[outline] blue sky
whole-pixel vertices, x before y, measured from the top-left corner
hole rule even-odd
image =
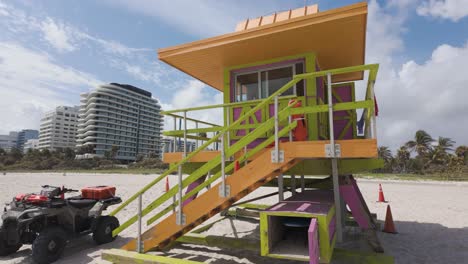
[[[202,0],[198,1],[166,0],[151,1],[147,0],[61,1],[57,0],[41,1],[0,1],[0,119],[0,133],[27,128],[38,128],[41,114],[59,105],[79,105],[79,94],[92,89],[94,85],[111,82],[128,83],[151,91],[161,102],[166,109],[220,103],[222,97],[218,92],[157,60],[157,49],[234,31],[237,21],[318,2],[320,10],[327,10],[359,1],[294,1]],[[418,128],[425,129],[435,137],[444,136],[452,137],[460,144],[468,144],[467,123],[468,74],[463,73],[468,66],[468,0],[395,0],[391,1],[369,1],[366,63],[381,63],[381,68],[376,89],[381,112],[378,122],[380,144],[389,145],[393,148],[410,138]],[[200,114],[199,118],[216,121],[212,114]]]

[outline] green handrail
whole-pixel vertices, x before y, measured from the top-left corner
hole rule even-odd
[[[223,108],[235,106],[241,106],[246,104],[247,103],[251,103],[249,104],[256,103],[260,103],[263,101],[269,99],[267,98],[263,99],[260,99],[252,100],[245,102],[236,102],[221,104],[203,106],[188,108],[177,109],[173,110],[161,111],[161,114],[165,115],[169,115],[174,113],[183,112],[196,111],[201,110],[205,110],[217,108]],[[281,96],[281,100],[293,99],[297,97],[296,95],[289,95],[285,96]]]
[[[274,142],[275,138],[273,135],[246,153],[236,160],[239,164],[243,162],[251,157],[260,151],[264,149],[269,145]],[[221,172],[219,172],[214,175],[200,184],[182,197],[182,202],[186,201],[190,197],[191,197],[216,180],[221,176]],[[176,201],[167,207],[156,215],[147,220],[147,225],[151,224],[172,210],[180,202]],[[297,126],[297,122],[293,122],[278,132],[278,137],[282,137],[286,135],[293,129]],[[234,168],[235,161],[226,166],[225,171],[226,174],[230,173]]]
[[[204,121],[196,119],[186,117],[185,119],[188,121],[190,121],[202,124],[209,125],[213,127],[221,127],[220,125]],[[183,119],[185,117],[178,115],[174,114],[165,112],[166,113],[161,113],[164,111],[160,111],[162,112],[160,113],[165,115]]]
[[[195,181],[220,164],[221,160],[221,155],[217,155],[215,158],[206,163],[195,171],[188,177],[182,181],[182,186],[175,186],[165,193],[160,196],[141,211],[141,215],[144,216],[163,203],[168,200],[173,196],[177,194],[179,188],[184,188]],[[273,117],[261,124],[261,125],[251,133],[241,139],[234,144],[229,147],[225,151],[226,156],[231,156],[242,149],[245,146],[265,133],[266,130],[274,125],[274,119]],[[138,218],[137,214],[134,215],[112,232],[114,236],[124,230],[129,226],[136,222]],[[287,111],[291,108],[295,106],[295,104],[291,104],[284,108],[278,115],[280,119],[285,119],[287,116]]]
[[[141,195],[153,186],[158,183],[171,173],[175,171],[177,167],[183,164],[188,161],[201,151],[216,141],[217,141],[220,136],[227,132],[234,127],[240,124],[249,118],[254,114],[260,109],[270,102],[274,97],[278,96],[301,80],[299,79],[293,79],[287,83],[281,88],[265,99],[255,107],[248,112],[244,115],[243,115],[229,126],[224,128],[221,132],[206,142],[196,150],[188,154],[185,158],[178,162],[167,170],[157,178],[145,186],[139,191],[132,196],[113,211],[112,211],[110,215],[115,215],[124,208],[130,203],[135,200]]]
[[[274,124],[274,117],[261,124],[261,125],[251,133],[241,139],[226,150],[226,155],[230,156],[239,151],[245,146],[249,144],[256,139],[257,139],[264,134],[266,130],[273,128]],[[199,175],[194,172],[194,173],[185,179],[186,183],[184,181],[182,187],[184,188],[204,175],[205,173]],[[286,119],[287,115],[287,111],[294,105],[290,105],[282,110],[278,115],[279,119],[282,120]],[[157,200],[147,206],[144,210],[154,208],[162,204],[166,200],[160,199],[162,200]],[[225,170],[225,174],[228,172],[229,168],[233,168],[233,164],[229,164]],[[208,171],[214,168],[211,166],[207,166],[207,168],[201,171]],[[174,190],[174,195],[176,194],[177,188],[173,186]],[[215,167],[219,163],[213,162]],[[168,194],[172,193],[170,189],[167,193]],[[221,171],[217,173],[221,176]],[[215,157],[216,161],[218,160],[218,157]],[[205,167],[209,162],[204,165]],[[196,193],[192,191],[193,194]],[[220,154],[219,157],[220,160]]]

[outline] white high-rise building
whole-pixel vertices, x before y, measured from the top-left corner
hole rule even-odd
[[[106,153],[111,151],[112,146],[118,146],[118,151],[115,158],[120,160],[131,161],[136,160],[138,156],[145,156],[154,155],[161,158],[161,134],[163,127],[163,118],[160,113],[161,107],[157,99],[152,98],[152,93],[130,85],[112,83],[110,84],[98,86],[95,90],[81,95],[77,143],[77,148],[87,149],[82,147],[90,144],[93,147],[86,150],[93,149],[92,153],[84,153],[76,158],[87,158],[93,156],[103,157]]]
[[[24,144],[23,148],[23,152],[26,153],[31,149],[31,150],[38,149],[39,145],[39,139],[28,139]]]
[[[71,106],[58,106],[54,110],[47,112],[41,120],[39,136],[39,149],[59,150],[60,149],[70,148],[74,149],[76,145],[76,134],[78,122],[78,113],[79,107],[77,106],[69,107]]]

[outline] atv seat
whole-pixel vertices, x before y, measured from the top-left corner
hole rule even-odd
[[[60,208],[66,205],[66,202],[62,199],[60,199],[52,198],[49,205],[50,205],[51,208]]]
[[[67,200],[69,205],[79,209],[83,208],[90,207],[94,206],[97,202],[97,200],[81,198],[73,197],[68,199]]]

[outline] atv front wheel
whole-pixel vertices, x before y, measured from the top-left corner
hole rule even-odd
[[[32,245],[32,258],[36,263],[41,264],[51,263],[59,259],[66,245],[67,239],[65,231],[61,228],[57,227],[51,227],[43,230],[34,241]]]
[[[0,256],[7,256],[16,252],[21,248],[22,244],[12,245],[14,246],[8,245],[7,245],[6,241],[0,238]]]
[[[96,221],[98,221],[95,229],[93,233],[93,238],[94,240],[98,245],[108,243],[116,239],[112,235],[112,231],[119,227],[119,222],[117,218],[113,216],[102,216]]]

